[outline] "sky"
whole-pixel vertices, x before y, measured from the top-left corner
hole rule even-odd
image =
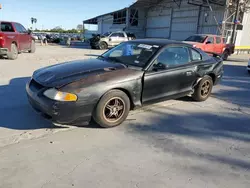
[[[0,20],[11,21],[15,21],[23,24],[26,28],[31,27],[31,23],[30,18],[32,17],[37,18],[37,22],[36,27],[39,29],[51,29],[57,26],[59,26],[65,29],[69,29],[76,28],[77,24],[82,24],[82,21],[96,16],[117,10],[128,6],[132,4],[136,0],[70,0],[8,0],[0,0],[0,4],[2,5],[2,9],[0,9]],[[94,29],[93,28],[85,28],[88,29]]]

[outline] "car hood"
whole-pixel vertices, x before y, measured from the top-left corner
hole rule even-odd
[[[127,68],[125,65],[117,63],[108,62],[104,60],[98,59],[89,59],[87,60],[80,60],[68,62],[51,66],[40,69],[34,72],[33,77],[34,80],[42,85],[46,87],[60,87],[89,76],[94,74],[95,75],[101,74],[107,72],[115,71]]]

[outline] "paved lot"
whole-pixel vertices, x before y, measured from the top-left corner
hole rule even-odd
[[[93,127],[71,127],[54,125],[35,114],[28,104],[25,94],[25,83],[35,69],[52,64],[64,61],[94,57],[90,54],[98,54],[102,52],[86,49],[51,46],[44,47],[38,46],[37,54],[21,54],[17,61],[0,60],[0,176],[0,188],[73,187],[127,187],[165,187],[190,187],[194,188],[209,187],[249,187],[250,183],[250,78],[245,69],[247,56],[232,57],[232,61],[225,62],[225,75],[221,84],[214,88],[213,96],[205,102],[199,103],[194,102],[187,98],[160,103],[143,109],[131,112],[126,122],[121,126],[110,129],[104,129]]]

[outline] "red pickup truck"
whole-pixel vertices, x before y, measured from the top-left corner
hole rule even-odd
[[[200,49],[206,52],[209,52],[214,53],[219,55],[224,59],[222,60],[227,60],[230,55],[234,53],[234,48],[236,47],[232,44],[227,44],[226,45],[225,40],[222,36],[205,34],[200,34],[202,35],[194,35],[187,38],[184,42],[191,44],[195,47]]]
[[[14,22],[0,21],[0,56],[7,56],[8,58],[13,60],[17,58],[19,53],[26,51],[33,53],[35,52],[35,42],[31,34],[31,31],[27,30],[26,30],[24,26],[18,23]]]

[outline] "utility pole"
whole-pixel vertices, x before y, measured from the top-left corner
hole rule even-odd
[[[239,6],[240,0],[236,0],[236,9],[233,20],[233,29],[230,42],[232,45],[234,42],[236,29],[237,25],[236,21],[238,18]]]

